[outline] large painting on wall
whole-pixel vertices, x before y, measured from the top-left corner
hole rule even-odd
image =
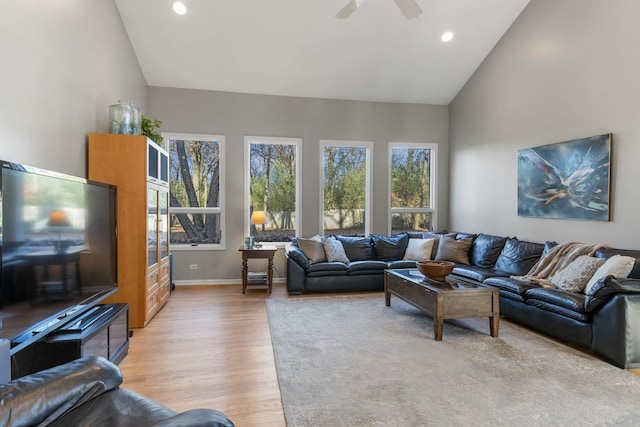
[[[611,134],[590,137],[520,150],[518,152],[518,216],[531,217],[608,221],[610,217],[610,176]]]

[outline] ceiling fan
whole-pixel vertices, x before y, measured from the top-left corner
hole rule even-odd
[[[393,0],[408,20],[415,18],[421,14],[422,10],[415,0]],[[343,9],[342,9],[336,14],[336,18],[341,19],[346,19],[367,0],[350,0]]]

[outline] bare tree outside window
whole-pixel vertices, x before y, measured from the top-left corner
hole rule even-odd
[[[222,196],[220,179],[221,175],[221,141],[214,138],[190,139],[171,138],[169,140],[170,156],[170,244],[221,244],[221,202]]]
[[[259,242],[286,242],[296,235],[297,177],[297,156],[298,144],[288,142],[288,140],[279,141],[268,138],[256,138],[249,145],[250,201],[250,214],[254,211],[264,211],[267,220],[267,224],[250,225],[250,232]]]

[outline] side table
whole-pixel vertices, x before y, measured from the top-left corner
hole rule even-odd
[[[277,246],[263,245],[259,247],[249,248],[242,246],[238,249],[242,254],[242,293],[245,294],[248,285],[260,284],[262,285],[266,284],[268,287],[268,293],[271,295],[273,278],[273,258],[277,250]],[[248,259],[267,259],[268,263],[266,283],[249,283],[248,277],[249,273],[248,270]]]

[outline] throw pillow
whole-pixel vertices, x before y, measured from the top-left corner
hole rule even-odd
[[[349,259],[346,254],[342,243],[333,237],[323,238],[322,243],[328,262],[342,262],[346,264],[349,264]]]
[[[440,260],[449,261],[461,264],[470,265],[469,256],[469,251],[473,242],[473,238],[462,239],[458,240],[451,237],[445,236],[439,240],[438,250],[435,259]]]
[[[418,239],[414,238],[409,240],[403,259],[408,260],[413,260],[417,261],[422,260],[427,260],[431,259],[431,254],[435,239],[431,238],[427,239]]]
[[[373,243],[371,237],[356,237],[352,236],[336,235],[335,238],[341,243],[346,255],[350,261],[359,261],[375,259]]]
[[[540,258],[545,245],[533,242],[521,241],[516,238],[509,238],[496,261],[494,269],[513,275],[520,276],[527,274]]]
[[[635,262],[635,258],[629,256],[615,255],[607,259],[593,275],[587,283],[584,289],[584,293],[588,294],[592,287],[601,279],[609,275],[619,278],[627,278],[634,266]]]
[[[455,239],[458,233],[451,233],[429,232],[423,232],[423,238],[433,238],[434,242],[430,259],[435,259],[437,252],[440,240],[445,237],[450,237]]]
[[[319,236],[315,236],[308,239],[299,237],[297,240],[298,246],[302,252],[306,255],[309,260],[310,264],[321,262],[326,262],[327,259],[323,245]]]
[[[589,280],[594,274],[598,268],[604,264],[604,260],[586,255],[581,255],[565,267],[552,276],[550,280],[557,288],[572,292],[582,292]]]
[[[375,252],[376,259],[382,261],[396,261],[402,259],[406,250],[408,244],[409,238],[408,234],[403,233],[391,236],[386,236],[372,235],[371,238]]]
[[[480,233],[475,239],[472,245],[469,256],[471,264],[481,267],[490,268],[494,266],[507,240],[507,237],[495,236]]]

